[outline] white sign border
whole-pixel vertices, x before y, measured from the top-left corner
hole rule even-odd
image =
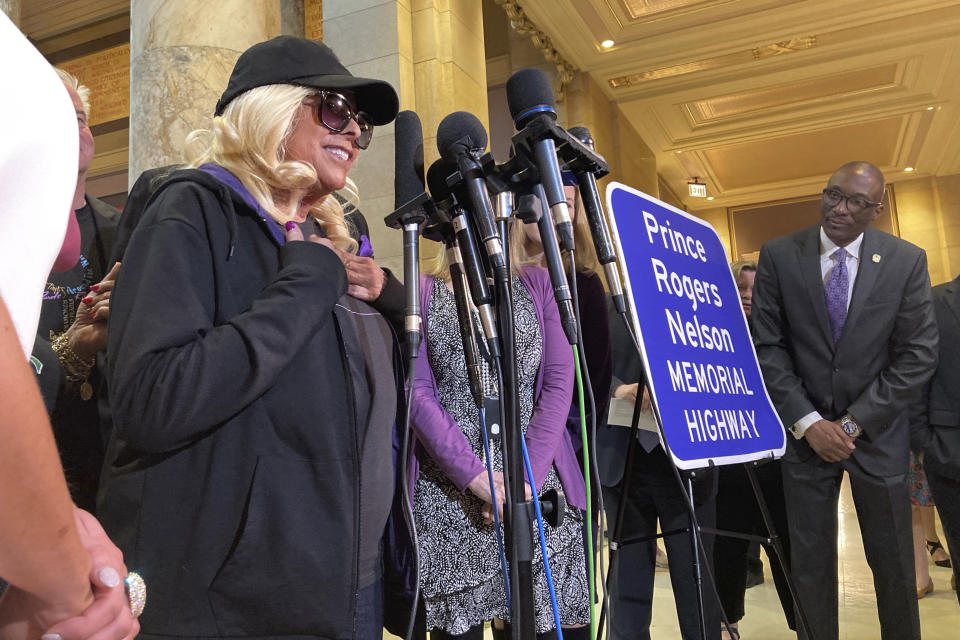
[[[638,338],[641,351],[641,359],[645,377],[648,382],[661,444],[679,469],[685,470],[708,467],[711,463],[718,466],[749,462],[766,459],[778,459],[785,454],[787,433],[784,429],[782,444],[779,448],[752,453],[691,460],[683,460],[676,457],[670,447],[665,444],[664,435],[655,386],[649,370],[648,361],[642,330],[639,324],[629,274],[625,264],[623,248],[613,213],[612,200],[614,192],[618,189],[639,197],[652,200],[663,207],[709,229],[719,239],[715,229],[707,222],[658,199],[622,183],[611,181],[606,188],[605,196],[610,232],[615,245],[617,263],[623,282],[624,295],[627,303],[627,309],[631,324]],[[782,423],[764,384],[762,389],[764,397],[772,413],[783,430]],[[736,289],[736,284],[732,272],[728,269],[728,276]],[[746,316],[743,315],[744,328],[749,333]],[[756,351],[751,339],[750,346],[756,360]]]

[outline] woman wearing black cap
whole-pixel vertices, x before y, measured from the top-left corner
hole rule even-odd
[[[188,139],[192,168],[174,172],[155,194],[131,239],[112,300],[110,384],[115,426],[100,514],[131,568],[137,568],[151,585],[151,605],[141,619],[143,636],[380,638],[379,540],[389,511],[392,487],[391,435],[396,409],[393,336],[383,318],[363,300],[375,301],[383,282],[370,281],[343,222],[342,208],[332,193],[348,185],[348,173],[361,150],[369,146],[374,125],[388,124],[397,114],[397,95],[386,82],[353,77],[324,44],[298,38],[281,37],[253,46],[240,56],[209,131],[194,132]]]

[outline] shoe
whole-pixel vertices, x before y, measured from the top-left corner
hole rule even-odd
[[[935,565],[946,568],[951,568],[952,566],[951,560],[944,549],[940,541],[933,541],[927,540],[926,543],[929,553]],[[941,559],[938,560],[933,557],[940,551],[942,555]]]
[[[917,596],[918,600],[923,598],[927,595],[934,592],[934,587],[933,582],[931,577],[926,586],[917,589]]]
[[[760,585],[764,583],[764,575],[762,569],[758,570],[748,569],[745,587],[747,589]]]
[[[721,640],[740,640],[740,635],[738,627],[738,623],[730,623],[730,629],[731,633],[728,633],[726,628],[721,622]]]
[[[656,557],[655,562],[656,570],[666,570],[669,568],[667,556],[665,552],[657,545],[656,552]]]

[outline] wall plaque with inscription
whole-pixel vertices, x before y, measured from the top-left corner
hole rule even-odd
[[[130,44],[127,43],[61,63],[57,65],[77,77],[80,83],[90,88],[90,111],[88,120],[91,126],[128,117],[130,104]]]
[[[303,0],[304,4],[304,23],[305,37],[312,40],[322,41],[323,37],[323,21],[322,0]]]

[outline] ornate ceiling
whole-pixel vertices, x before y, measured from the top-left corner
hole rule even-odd
[[[658,171],[676,193],[686,194],[685,183],[695,175],[707,182],[712,202],[694,198],[684,200],[691,209],[742,204],[818,193],[830,172],[847,160],[864,159],[878,164],[892,182],[909,176],[960,174],[960,0],[876,0],[870,4],[857,0],[521,0],[525,13],[549,36],[560,53],[599,83],[657,155]],[[599,44],[610,38],[616,44],[607,50]]]

